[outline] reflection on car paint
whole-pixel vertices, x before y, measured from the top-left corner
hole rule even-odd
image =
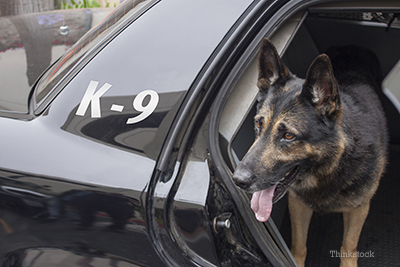
[[[158,258],[146,259],[142,251],[152,251],[150,243],[136,243],[131,240],[147,239],[144,218],[143,203],[141,197],[141,192],[88,185],[65,181],[61,184],[49,177],[35,177],[21,173],[1,171],[0,176],[0,197],[1,201],[0,206],[1,215],[0,224],[0,231],[2,235],[0,246],[7,245],[10,251],[0,259],[0,266],[48,266],[52,264],[59,266],[69,265],[80,266],[84,261],[92,264],[84,266],[138,266],[133,260],[125,261],[131,257],[142,262],[147,262],[148,266],[162,266]],[[37,184],[27,181],[32,179],[36,180]],[[41,242],[46,238],[46,246]],[[112,261],[117,265],[107,265]],[[21,248],[21,243],[28,244]],[[23,217],[25,223],[20,223]],[[15,215],[16,210],[20,216]]]

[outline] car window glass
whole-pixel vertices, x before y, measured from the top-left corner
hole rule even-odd
[[[24,8],[16,9],[11,12],[11,8],[14,4],[10,1],[1,6],[9,11],[0,14],[0,79],[1,83],[0,92],[0,110],[15,113],[28,113],[28,100],[31,88],[43,72],[61,56],[91,28],[108,15],[112,10],[112,8],[75,9],[65,10],[56,9],[52,6],[36,9]],[[15,6],[23,5],[24,3],[16,1]]]
[[[55,87],[80,61],[83,58],[94,48],[101,44],[106,39],[108,34],[118,27],[123,19],[128,18],[132,15],[139,14],[145,6],[144,3],[149,1],[135,0],[128,0],[124,2],[95,27],[94,27],[84,36],[80,42],[75,45],[58,60],[58,62],[49,69],[40,80],[35,91],[36,102],[38,106],[49,94]]]

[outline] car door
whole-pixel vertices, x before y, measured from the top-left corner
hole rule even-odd
[[[173,182],[164,172],[160,185],[155,181],[163,169],[158,165],[161,149],[170,138],[169,133],[179,109],[186,105],[185,98],[191,85],[226,34],[253,2],[240,0],[233,3],[225,0],[216,2],[208,1],[126,1],[105,20],[87,34],[44,73],[30,94],[29,113],[20,114],[2,113],[0,118],[2,155],[0,161],[0,208],[1,222],[0,255],[3,265],[54,266],[92,264],[96,266],[181,266],[204,264],[219,265],[203,214],[199,212],[194,218],[187,216],[187,210],[192,210],[186,191],[179,194],[183,206],[176,216],[180,218],[180,229],[185,229],[187,238],[197,253],[187,255],[184,244],[173,239],[171,232],[179,229],[168,227],[169,222],[163,217],[169,214],[165,205],[169,200],[168,193]]]
[[[265,223],[259,223],[250,208],[250,197],[236,188],[232,182],[231,177],[236,165],[251,145],[254,139],[253,120],[258,91],[256,84],[257,74],[257,54],[262,38],[267,37],[271,39],[286,64],[303,78],[311,61],[329,46],[334,45],[356,44],[366,46],[375,51],[381,60],[383,74],[386,75],[399,58],[399,50],[395,48],[399,34],[397,24],[390,24],[386,18],[394,17],[399,8],[398,3],[391,1],[383,3],[360,2],[300,1],[290,1],[286,3],[264,6],[260,3],[247,18],[246,31],[239,27],[226,44],[226,52],[215,58],[215,64],[205,80],[199,80],[199,88],[206,92],[201,96],[206,100],[197,102],[197,109],[187,116],[191,119],[185,122],[191,126],[179,143],[180,147],[175,153],[181,169],[189,168],[193,161],[203,166],[198,173],[205,176],[209,189],[204,206],[208,211],[209,224],[213,226],[213,235],[219,259],[227,266],[248,263],[255,265],[270,264],[274,266],[296,266],[289,251],[290,243],[290,224],[288,220],[287,205],[285,198],[278,202],[272,214],[272,218]],[[343,228],[340,214],[332,214],[327,216],[315,216],[312,223],[314,229],[309,236],[311,251],[308,257],[308,263],[312,265],[337,266],[340,260],[332,251],[339,251]],[[361,237],[360,250],[365,255],[370,255],[375,251],[383,254],[387,247],[376,242],[391,239],[385,232],[386,226],[370,218]],[[375,203],[388,203],[397,193],[387,188],[398,171],[396,167],[396,157],[393,158]],[[393,110],[393,103],[379,93],[386,112],[392,137],[391,146],[394,150],[398,147],[396,139],[399,113]],[[390,265],[397,257],[382,257],[378,259],[365,256],[359,261],[372,266],[376,264]],[[387,222],[394,227],[396,215],[392,216],[387,215]],[[379,207],[371,212],[375,218],[381,217]],[[185,173],[177,176],[178,181],[185,179]],[[230,221],[230,227],[226,227],[226,220]],[[391,44],[388,49],[382,43]],[[400,239],[396,233],[395,243]],[[174,190],[179,190],[179,182]],[[378,236],[375,229],[380,229]]]

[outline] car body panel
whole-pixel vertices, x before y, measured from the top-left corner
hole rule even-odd
[[[1,128],[9,130],[0,132],[1,148],[12,153],[1,156],[0,170],[2,224],[0,248],[3,264],[19,260],[19,264],[37,264],[46,256],[55,255],[61,260],[57,264],[63,265],[62,258],[71,259],[65,261],[77,265],[84,261],[102,262],[101,266],[126,263],[130,266],[140,265],[155,266],[163,265],[153,246],[154,240],[149,239],[145,217],[146,195],[158,156],[166,135],[185,94],[212,52],[252,1],[237,1],[234,5],[227,1],[213,2],[161,1],[124,30],[81,69],[40,115],[25,119],[0,118]],[[150,89],[159,96],[158,105],[149,117],[137,123],[127,125],[127,119],[138,115],[133,106],[134,99],[142,92]],[[99,97],[100,116],[93,116],[94,99],[81,116],[77,111],[91,82],[97,82],[96,92],[109,83],[108,91]],[[217,264],[215,256],[207,256],[213,246],[208,246],[203,256]],[[205,233],[194,230],[193,242]],[[123,108],[122,112],[111,109],[112,104]],[[206,245],[211,243],[209,231],[206,235]],[[206,219],[202,214],[200,224],[206,224]],[[193,36],[182,42],[178,41],[184,37]],[[21,255],[30,256],[22,260]],[[83,259],[75,255],[85,255]],[[208,18],[204,24],[203,16]],[[167,19],[162,14],[169,14]],[[190,24],[182,23],[189,20]]]

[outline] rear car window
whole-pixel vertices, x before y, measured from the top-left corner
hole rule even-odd
[[[112,8],[96,8],[94,9],[83,9],[55,10],[32,13],[13,15],[0,14],[0,79],[1,83],[0,90],[0,111],[28,114],[28,101],[30,93],[32,87],[43,72],[61,56],[88,31],[111,12]],[[69,25],[68,30],[61,33],[62,25]]]
[[[90,55],[93,55],[108,43],[112,38],[116,36],[115,32],[121,31],[129,23],[142,14],[147,7],[156,0],[127,0],[120,5],[102,21],[83,36],[82,39],[69,49],[43,76],[38,83],[34,94],[35,100],[35,112],[36,114],[40,113],[47,102],[46,100],[57,94],[59,90],[55,89],[57,88],[61,89],[64,81],[81,63],[85,64]]]

